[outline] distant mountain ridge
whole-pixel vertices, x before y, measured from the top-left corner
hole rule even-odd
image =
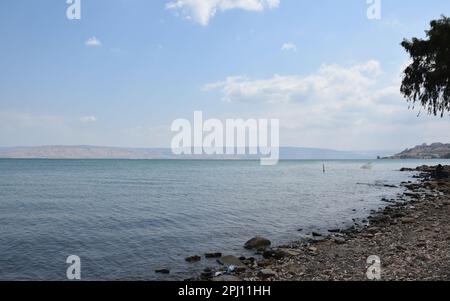
[[[212,156],[202,155],[186,155],[180,156],[174,155],[170,149],[158,148],[128,148],[112,147],[90,146],[49,146],[27,147],[16,147],[0,148],[0,158],[31,159],[227,159],[240,160],[251,159],[259,159],[260,156],[244,155],[216,155]],[[383,152],[360,152],[340,151],[327,149],[311,148],[283,147],[280,150],[280,160],[322,159],[326,160],[339,159],[375,159],[379,156],[386,156],[396,152],[381,151]]]
[[[416,146],[411,149],[407,149],[400,153],[388,158],[392,159],[450,159],[450,144],[435,143],[428,145],[426,143]]]

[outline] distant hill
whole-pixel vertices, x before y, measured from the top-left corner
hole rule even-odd
[[[40,146],[38,147],[18,147],[0,148],[0,158],[33,159],[232,159],[236,160],[241,159],[258,159],[259,156],[241,155],[225,156],[208,156],[204,155],[196,156],[175,156],[170,149],[156,148],[147,149],[141,148],[124,148],[110,147],[88,146]],[[309,159],[321,159],[325,160],[340,159],[375,159],[379,156],[386,156],[395,152],[354,152],[331,150],[327,149],[309,148],[283,147],[280,150],[280,159],[284,160]]]
[[[405,151],[388,158],[393,159],[450,159],[450,144],[436,143],[430,144],[432,145],[423,144],[415,147],[411,149],[406,149]]]

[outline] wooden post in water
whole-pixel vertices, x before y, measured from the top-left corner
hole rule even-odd
[[[326,173],[325,164],[323,164],[323,173]]]

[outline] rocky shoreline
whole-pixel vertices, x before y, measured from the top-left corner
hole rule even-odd
[[[348,229],[331,229],[326,234],[314,233],[315,238],[278,247],[270,248],[270,242],[263,238],[255,238],[246,243],[246,248],[255,250],[255,258],[251,258],[229,256],[221,257],[220,253],[216,254],[221,265],[219,268],[208,268],[199,276],[188,280],[201,281],[332,281],[354,281],[367,280],[368,256],[376,256],[381,260],[380,280],[450,280],[450,166],[433,166],[422,166],[415,169],[402,169],[403,172],[416,172],[417,183],[405,182],[401,184],[407,190],[396,199],[383,200],[390,204],[379,212],[372,212],[364,224],[358,227],[354,226]]]

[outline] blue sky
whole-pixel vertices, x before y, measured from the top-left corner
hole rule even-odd
[[[170,124],[177,118],[192,118],[194,110],[203,110],[205,118],[279,118],[281,126],[281,144],[287,146],[321,147],[347,150],[400,149],[424,142],[449,142],[450,123],[448,117],[442,119],[410,110],[398,91],[401,70],[409,60],[399,44],[404,37],[423,36],[429,22],[443,14],[450,15],[450,5],[447,0],[416,1],[396,0],[382,0],[381,20],[369,20],[366,13],[368,6],[365,0],[311,0],[81,0],[81,20],[67,20],[65,0],[48,0],[42,1],[13,0],[0,2],[0,146],[79,144],[140,147],[170,147]]]

